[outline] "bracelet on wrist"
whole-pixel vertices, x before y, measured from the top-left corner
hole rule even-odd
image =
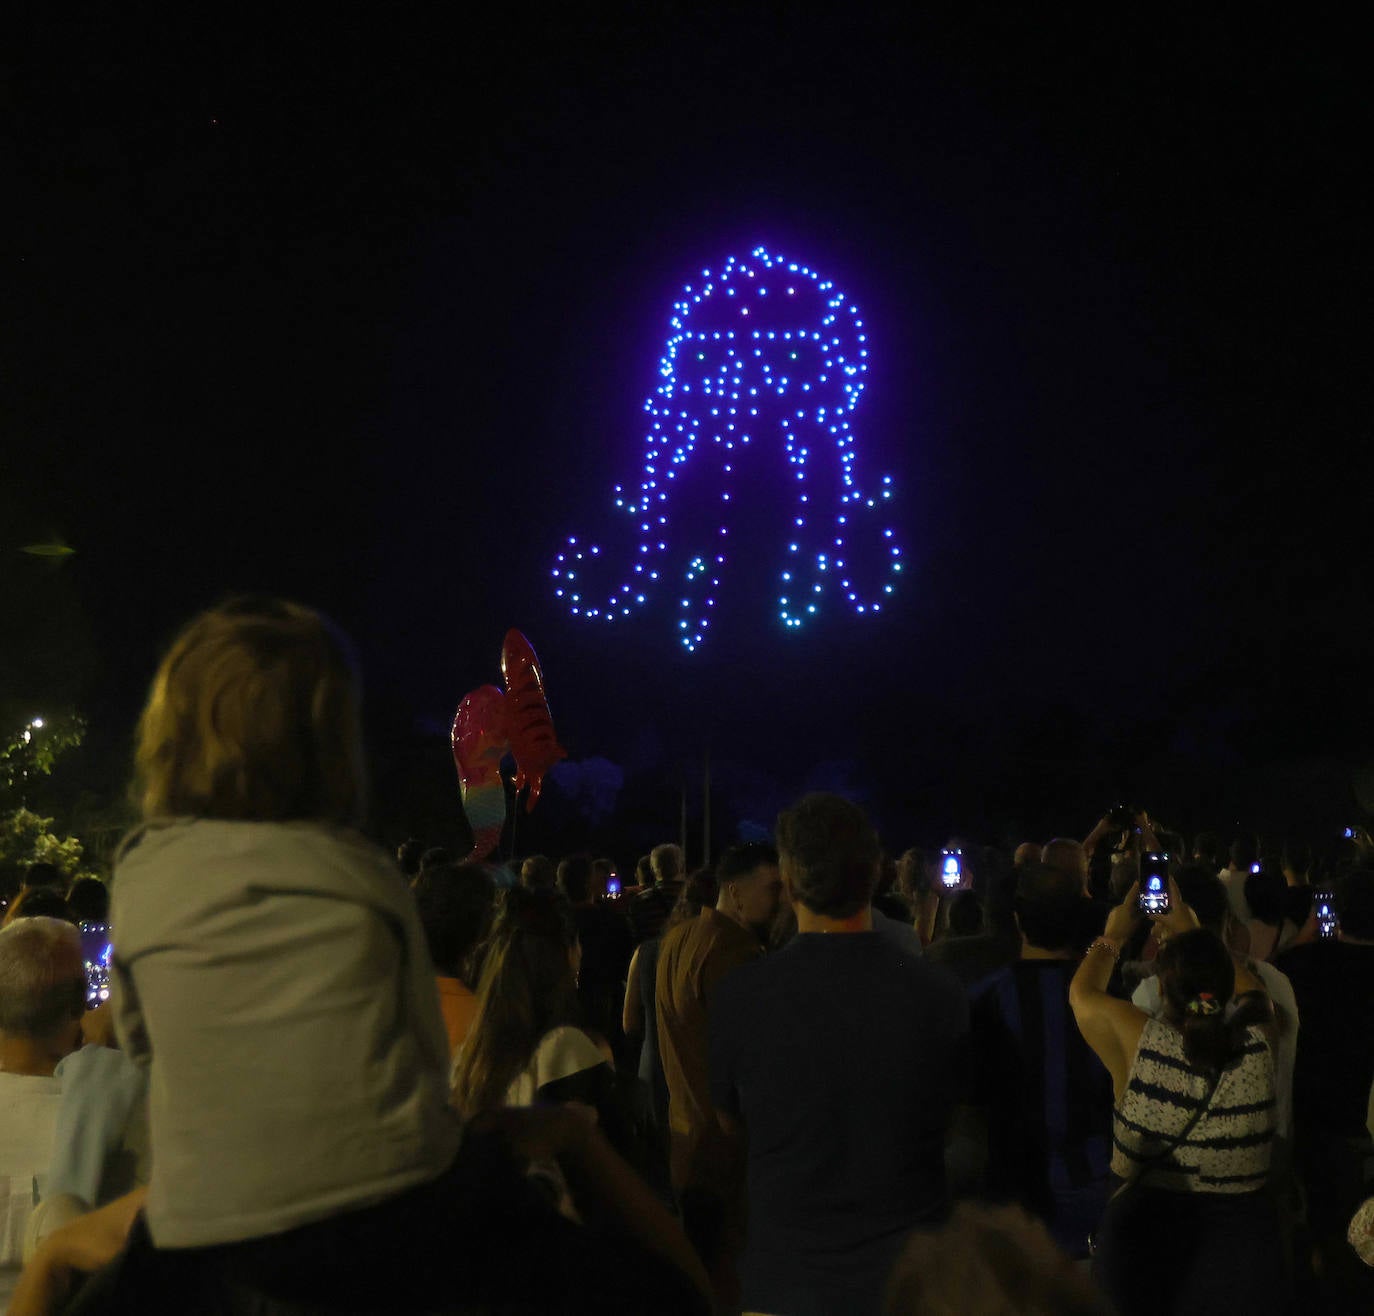
[[[1105,937],[1099,937],[1090,944],[1086,953],[1090,954],[1095,950],[1101,949],[1110,954],[1114,961],[1119,961],[1121,953],[1121,948]]]

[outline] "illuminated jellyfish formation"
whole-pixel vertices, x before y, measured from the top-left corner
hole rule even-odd
[[[659,384],[643,406],[648,421],[642,477],[635,492],[616,485],[615,506],[635,526],[629,563],[612,562],[602,545],[571,536],[555,558],[555,592],[575,616],[613,621],[632,616],[657,589],[670,585],[680,593],[678,636],[689,653],[704,643],[732,547],[732,481],[738,463],[764,460],[774,442],[785,452],[792,489],[777,601],[780,619],[789,630],[799,629],[835,596],[859,614],[880,612],[904,566],[894,531],[871,515],[893,492],[888,475],[872,493],[860,486],[852,418],[863,392],[868,353],[863,323],[854,304],[816,271],[757,246],[746,260],[729,257],[717,274],[708,269],[675,303],[659,368]],[[721,506],[719,524],[708,543],[674,544],[674,484],[691,461],[709,463]],[[878,555],[864,564],[854,559],[857,538],[875,539]],[[859,580],[873,560],[879,564],[877,580]]]

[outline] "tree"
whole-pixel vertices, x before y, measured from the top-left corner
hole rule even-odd
[[[85,722],[73,713],[48,718],[34,717],[11,728],[0,741],[0,881],[13,888],[34,862],[52,862],[70,878],[92,875],[84,861],[83,843],[75,836],[60,837],[51,830],[55,819],[42,816],[29,807],[28,793],[38,778],[50,776],[58,758],[66,751],[81,744],[85,731]]]

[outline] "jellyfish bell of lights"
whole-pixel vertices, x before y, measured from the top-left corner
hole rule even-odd
[[[718,272],[705,268],[674,304],[653,394],[642,405],[647,421],[643,471],[636,491],[616,485],[614,507],[636,527],[631,571],[607,593],[587,583],[608,565],[601,546],[570,535],[552,569],[555,593],[575,616],[610,622],[627,618],[647,603],[650,594],[682,572],[678,640],[691,653],[704,643],[728,558],[731,508],[723,508],[713,542],[675,565],[669,559],[671,492],[686,463],[711,457],[719,475],[719,502],[730,505],[736,462],[761,459],[750,452],[779,436],[795,481],[795,497],[777,601],[779,621],[791,632],[815,617],[828,594],[839,594],[856,614],[880,613],[902,571],[902,551],[891,526],[881,530],[887,577],[877,598],[862,597],[851,560],[853,521],[892,497],[892,479],[885,475],[873,496],[859,486],[852,418],[863,392],[868,356],[867,335],[856,305],[816,271],[758,246],[744,259],[728,257]],[[808,465],[828,457],[828,443],[838,464],[840,496],[827,507],[814,500]]]

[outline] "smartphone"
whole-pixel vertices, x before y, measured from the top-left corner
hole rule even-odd
[[[620,878],[616,877],[607,878],[606,891],[607,898],[619,898],[622,890]]]
[[[1320,938],[1333,940],[1337,934],[1338,923],[1333,894],[1329,891],[1318,891],[1314,898],[1315,910]]]
[[[947,889],[954,889],[961,885],[962,879],[962,852],[958,849],[943,849],[942,853],[941,874],[942,885]]]
[[[1257,874],[1261,872],[1263,866],[1258,862],[1253,862],[1250,870],[1252,874]]]
[[[1141,883],[1138,901],[1141,912],[1147,914],[1167,914],[1170,908],[1168,881],[1169,854],[1147,851],[1141,857]]]
[[[1351,840],[1357,840],[1359,837],[1359,827],[1344,827],[1344,839]]]
[[[112,953],[112,945],[108,924],[81,923],[78,928],[82,944],[87,986],[87,1009],[93,1009],[109,999],[110,962]]]

